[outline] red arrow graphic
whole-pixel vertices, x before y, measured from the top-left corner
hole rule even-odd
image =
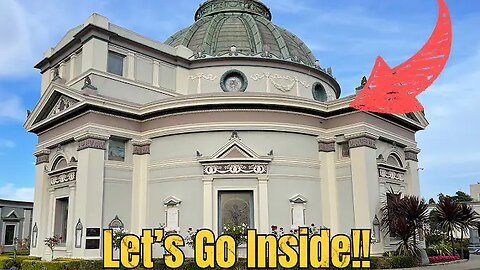
[[[388,65],[382,57],[378,56],[371,74],[367,82],[350,106],[359,110],[383,113],[397,114],[414,112],[423,110],[423,106],[419,102],[416,97],[422,92],[432,85],[434,81],[438,77],[445,66],[450,54],[452,41],[452,28],[450,16],[448,8],[444,0],[437,0],[439,7],[439,17],[435,28],[431,36],[425,45],[415,55],[405,62],[392,69]]]

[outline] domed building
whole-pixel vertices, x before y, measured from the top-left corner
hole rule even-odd
[[[429,125],[423,113],[388,115],[359,111],[348,106],[356,95],[341,97],[341,89],[330,68],[323,68],[307,45],[292,33],[272,23],[272,15],[266,4],[253,0],[208,0],[197,9],[194,24],[174,34],[163,43],[142,36],[114,24],[101,15],[93,14],[81,25],[69,31],[56,46],[48,50],[36,66],[42,74],[41,97],[25,123],[25,128],[38,136],[35,193],[32,232],[31,254],[48,259],[51,251],[43,245],[43,239],[55,235],[62,236],[62,242],[54,254],[59,257],[102,258],[102,229],[124,229],[137,234],[143,229],[162,227],[185,236],[188,228],[209,228],[221,235],[224,226],[245,224],[261,233],[269,233],[272,225],[292,229],[311,224],[330,228],[332,232],[349,234],[352,228],[373,229],[372,253],[380,253],[395,248],[398,242],[380,232],[381,207],[391,191],[419,195],[418,152],[414,134]],[[161,247],[155,247],[155,256],[163,255]]]

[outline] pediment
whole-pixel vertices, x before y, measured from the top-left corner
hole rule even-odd
[[[4,219],[9,219],[13,220],[15,219],[19,219],[18,215],[16,214],[15,210],[12,210],[11,212],[4,217]]]
[[[35,124],[48,118],[50,118],[60,114],[65,111],[66,111],[71,108],[74,107],[75,104],[79,102],[79,101],[73,98],[63,94],[61,94],[57,92],[45,105],[34,122],[34,124]]]
[[[54,83],[53,82],[50,86],[42,96],[33,111],[29,114],[26,122],[24,127],[28,128],[47,119],[52,119],[58,116],[71,110],[79,104],[83,99],[79,93],[75,93],[75,91],[59,85]]]
[[[214,154],[209,157],[200,159],[200,161],[217,161],[246,160],[259,160],[268,161],[272,159],[272,156],[264,156],[260,155],[252,149],[242,142],[237,132],[234,131],[231,136],[227,143],[217,150]]]

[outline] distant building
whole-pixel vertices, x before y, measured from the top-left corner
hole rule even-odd
[[[478,214],[480,214],[480,183],[476,183],[478,184],[474,184],[470,185],[470,196],[475,200],[470,204]],[[479,226],[475,229],[470,230],[470,237],[471,249],[476,249],[480,248],[480,223]]]
[[[0,245],[4,247],[4,250],[14,250],[15,238],[28,244],[30,237],[30,233],[32,230],[32,220],[33,204],[32,202],[28,202],[5,200],[0,200]]]

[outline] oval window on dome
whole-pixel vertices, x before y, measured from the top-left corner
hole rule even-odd
[[[224,92],[243,92],[246,90],[248,83],[247,78],[243,72],[236,70],[230,70],[223,74],[222,79],[221,77],[220,83],[221,87]]]
[[[321,83],[317,82],[318,83],[314,83],[312,87],[313,96],[315,100],[323,102],[326,102],[328,99],[326,91],[324,87]]]

